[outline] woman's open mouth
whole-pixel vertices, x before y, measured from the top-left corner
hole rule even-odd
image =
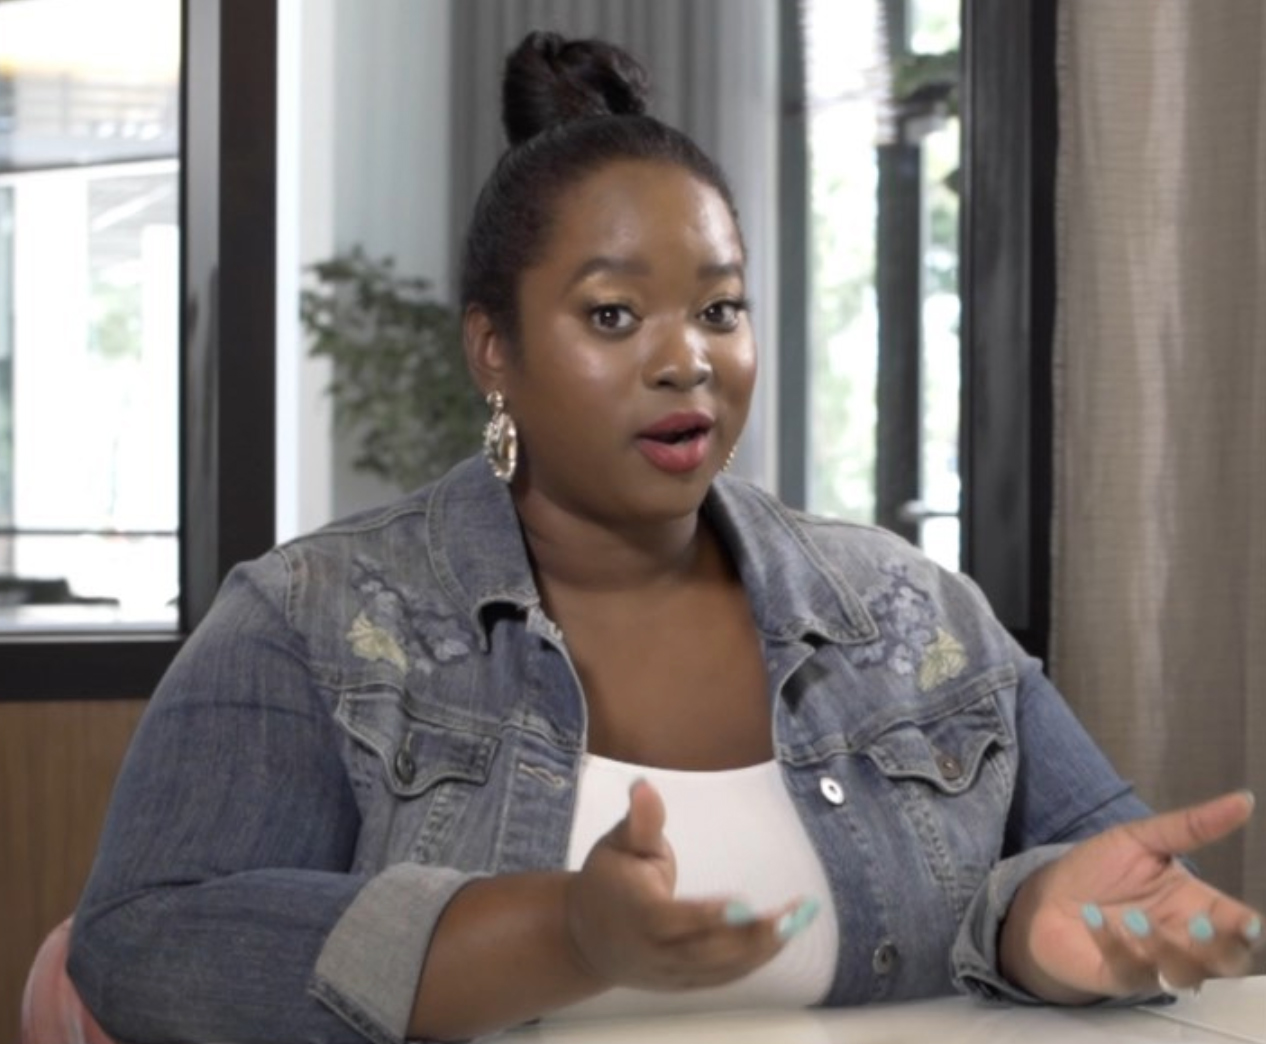
[[[637,447],[655,467],[672,474],[683,474],[697,469],[707,460],[712,441],[713,419],[703,413],[680,413],[663,418],[640,433],[637,438]]]

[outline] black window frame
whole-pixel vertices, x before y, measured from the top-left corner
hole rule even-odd
[[[164,634],[15,635],[0,642],[0,702],[72,699],[147,698],[171,661],[206,612],[222,579],[234,564],[265,552],[275,541],[275,415],[278,0],[183,0],[180,157],[181,298],[180,321],[180,593],[178,629]]]
[[[1055,249],[1055,174],[1058,145],[1058,99],[1056,65],[1057,0],[962,0],[962,159],[960,183],[960,269],[962,373],[960,427],[960,568],[978,582],[1002,623],[1030,653],[1044,658],[1049,640],[1050,553],[1053,470],[1052,409],[1052,351],[1057,291]],[[803,507],[808,496],[806,411],[810,379],[807,324],[808,246],[808,173],[799,0],[780,0],[780,53],[783,57],[780,174],[783,184],[805,189],[781,192],[779,396],[779,488],[787,503]],[[918,365],[907,353],[905,359],[888,360],[881,388],[877,497],[881,523],[903,532],[895,507],[917,491]],[[917,348],[917,336],[896,330],[892,342]],[[888,314],[899,314],[910,305],[898,303]]]
[[[963,372],[960,467],[962,478],[962,569],[978,583],[1001,621],[1029,653],[1044,658],[1049,644],[1053,466],[1053,347],[1057,294],[1055,181],[1058,150],[1057,0],[964,0],[964,143],[961,258]]]

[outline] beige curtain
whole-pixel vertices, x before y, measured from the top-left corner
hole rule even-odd
[[[1056,481],[1051,672],[1082,718],[1145,799],[1168,808],[1243,785],[1255,789],[1260,804],[1252,828],[1197,858],[1204,871],[1220,885],[1266,908],[1266,4],[1259,0],[1064,0],[1060,18],[1061,131],[1058,204],[1060,297],[1055,352]]]

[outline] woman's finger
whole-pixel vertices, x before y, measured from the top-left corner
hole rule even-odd
[[[727,901],[719,899],[702,900],[675,900],[657,904],[646,912],[644,927],[647,936],[658,945],[670,946],[695,937],[703,936],[734,926],[726,919]]]
[[[777,933],[785,917],[788,926],[806,904],[801,901],[790,902],[769,912],[759,913],[742,901],[733,899],[681,899],[657,905],[647,916],[647,932],[659,942],[667,944],[686,943],[696,939],[719,935],[742,939],[767,931]],[[800,913],[797,928],[806,926],[817,908],[814,902],[813,909]]]
[[[1250,791],[1239,791],[1223,795],[1209,801],[1125,824],[1121,828],[1137,842],[1159,857],[1185,854],[1225,837],[1244,825],[1251,816],[1254,806],[1254,797]]]
[[[1103,964],[1104,992],[1119,996],[1147,994],[1156,990],[1157,978],[1155,966],[1150,955],[1140,941],[1137,921],[1134,930],[1129,929],[1114,915],[1107,914],[1094,904],[1087,904],[1083,909],[1083,919],[1100,953]]]
[[[1188,941],[1178,936],[1170,927],[1156,922],[1141,908],[1132,906],[1105,916],[1094,926],[1093,935],[1102,955],[1109,980],[1121,995],[1144,995],[1197,987],[1212,974],[1201,956],[1192,952]]]
[[[612,832],[612,837],[620,847],[636,855],[654,858],[663,854],[666,811],[662,798],[654,786],[645,780],[638,780],[631,787],[629,793],[629,807],[625,817]]]
[[[1254,916],[1248,908],[1211,890],[1194,903],[1189,893],[1180,902],[1176,896],[1158,906],[1147,907],[1130,905],[1104,910],[1091,903],[1083,907],[1083,917],[1102,956],[1105,977],[1115,994],[1141,994],[1195,988],[1209,978],[1243,975],[1251,963],[1250,945],[1242,926]]]
[[[1205,980],[1217,974],[1211,964],[1213,951],[1209,944],[1214,938],[1195,938],[1188,925],[1158,924],[1145,942],[1145,949],[1155,968],[1158,985],[1166,992],[1182,989],[1197,989]]]
[[[1252,941],[1244,931],[1245,926],[1252,923],[1254,915],[1249,908],[1215,891],[1203,904],[1186,908],[1166,919],[1164,929],[1168,938],[1202,969],[1205,977],[1231,977],[1245,974],[1251,965]]]
[[[693,986],[712,985],[742,977],[769,961],[801,930],[810,922],[817,909],[817,904],[810,901],[798,901],[737,924],[726,918],[704,931],[682,938],[668,951],[676,969],[675,982]]]

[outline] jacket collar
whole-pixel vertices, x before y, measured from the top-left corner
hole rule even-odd
[[[709,492],[703,508],[734,559],[749,596],[757,627],[769,638],[786,642],[812,635],[831,642],[853,644],[872,641],[879,633],[862,600],[811,539],[796,514],[749,481],[720,475]],[[541,606],[517,515],[507,487],[494,477],[482,457],[471,457],[454,468],[434,485],[427,513],[428,547],[433,571],[452,599],[468,616],[482,646],[487,647],[486,608],[504,603],[531,614]]]
[[[433,572],[453,600],[468,616],[483,648],[488,648],[484,609],[495,604],[509,604],[526,612],[540,606],[540,597],[532,574],[518,518],[507,486],[495,477],[481,455],[462,461],[435,483],[427,511],[428,549]]]
[[[801,521],[803,517],[751,482],[723,474],[715,480],[704,505],[704,512],[716,527],[735,562],[749,596],[757,625],[768,637],[786,642],[812,635],[837,644],[858,644],[875,640],[879,632],[864,603],[840,571],[840,564],[828,561]]]

